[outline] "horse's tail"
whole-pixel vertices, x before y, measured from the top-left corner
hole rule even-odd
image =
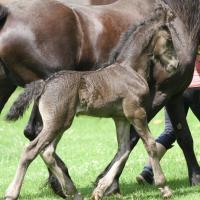
[[[45,85],[45,81],[41,80],[40,80],[33,82],[27,85],[25,89],[24,88],[24,92],[19,95],[17,99],[13,104],[10,109],[7,115],[6,116],[6,120],[11,121],[15,121],[20,117],[22,117],[24,113],[29,106],[33,100],[38,100],[41,95],[42,95]]]
[[[1,29],[5,22],[9,13],[8,8],[0,4],[0,29]]]

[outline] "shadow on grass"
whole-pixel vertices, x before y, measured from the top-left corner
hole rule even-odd
[[[160,193],[156,187],[149,185],[138,185],[136,182],[132,183],[123,183],[123,181],[120,185],[121,188],[122,196],[119,198],[112,196],[104,199],[140,199],[144,200],[153,199],[163,199],[160,194]],[[197,187],[190,188],[187,177],[183,179],[179,179],[173,180],[168,181],[168,184],[173,191],[174,197],[178,196],[179,197],[183,196],[188,195],[195,192],[199,192],[199,188]],[[30,199],[28,200],[35,199],[43,198],[50,199],[61,199],[60,197],[54,194],[52,190],[48,187],[46,187],[33,194],[29,194],[25,193],[20,199]],[[89,199],[92,193],[93,189],[92,184],[89,186],[87,186],[83,188],[77,188],[86,199]]]
[[[123,181],[120,185],[121,190],[122,194],[122,198],[120,199],[140,199],[144,200],[153,199],[163,199],[160,194],[159,190],[155,186],[147,185],[139,185],[135,182],[131,183],[123,183]],[[182,178],[184,179],[179,179],[168,181],[168,184],[173,191],[173,195],[175,196],[179,196],[179,197],[191,194],[195,192],[199,192],[199,186],[190,188],[188,180],[187,178]],[[87,187],[85,188],[81,188],[80,190],[84,197],[89,198],[92,193],[93,188],[91,187]],[[112,196],[107,199],[117,199],[119,198],[113,197]]]

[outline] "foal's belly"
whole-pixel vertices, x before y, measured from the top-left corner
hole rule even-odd
[[[79,104],[77,107],[76,111],[76,115],[84,115],[98,117],[110,118],[117,117],[124,117],[123,111],[122,104],[118,102],[109,102],[104,105],[100,105],[96,106],[92,105],[83,105]]]

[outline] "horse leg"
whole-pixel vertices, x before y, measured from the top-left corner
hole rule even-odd
[[[186,117],[183,104],[182,98],[181,96],[170,100],[166,107],[168,113],[174,129],[177,137],[177,141],[183,152],[185,157],[188,169],[189,179],[190,184],[192,185],[196,185],[200,183],[200,168],[195,155],[193,147],[193,140],[186,119]]]
[[[53,141],[57,135],[57,130],[59,129],[54,129],[54,127],[53,126],[49,126],[53,124],[53,121],[50,122],[52,123],[48,123],[48,127],[45,126],[42,130],[38,137],[31,142],[30,143],[25,149],[25,150],[22,154],[15,176],[13,180],[9,186],[6,192],[5,196],[5,200],[14,200],[18,198],[22,184],[25,174],[28,168],[28,167],[31,163],[41,151]]]
[[[4,106],[13,92],[15,91],[16,87],[16,86],[11,83],[11,81],[4,77],[5,78],[1,78],[0,81],[0,114]]]
[[[40,132],[43,126],[43,125],[40,113],[38,107],[39,106],[35,103],[34,103],[30,118],[29,119],[28,123],[25,129],[24,128],[24,133],[25,137],[29,139],[31,141],[37,137],[37,136]],[[51,170],[50,170],[47,165],[48,172],[49,174],[48,181],[47,181],[51,187],[54,192],[58,195],[62,197],[64,197],[65,196],[63,192],[60,184],[57,178],[52,174]],[[60,161],[61,163],[61,160]]]
[[[152,136],[148,126],[146,112],[144,108],[138,105],[138,103],[132,103],[131,99],[128,99],[124,101],[123,105],[124,113],[127,118],[130,122],[135,128],[138,134],[142,140],[149,156],[153,170],[154,175],[155,185],[161,189],[161,194],[162,192],[163,197],[169,197],[173,194],[172,193],[169,188],[166,184],[165,178],[161,168],[157,154],[157,151],[155,139]]]
[[[41,156],[48,168],[54,176],[59,182],[60,187],[61,191],[56,190],[57,193],[58,191],[61,197],[65,198],[69,196],[75,196],[73,197],[77,200],[81,200],[82,198],[80,194],[77,190],[68,172],[68,170],[64,163],[55,152],[56,148],[57,145],[61,138],[62,137],[59,137],[51,143],[42,153],[41,151]]]
[[[113,183],[113,181],[117,174],[124,166],[127,160],[130,153],[130,135],[129,137],[130,129],[130,125],[128,121],[124,120],[115,119],[116,130],[118,143],[118,151],[116,156],[115,157],[115,161],[109,169],[108,169],[106,174],[98,180],[97,187],[94,189],[92,197],[93,200],[97,200],[101,199],[106,192]]]

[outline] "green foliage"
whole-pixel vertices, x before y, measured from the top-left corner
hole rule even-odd
[[[92,183],[97,175],[101,172],[114,155],[117,147],[114,124],[111,119],[102,119],[86,117],[80,117],[75,119],[73,125],[64,135],[58,147],[58,153],[65,162],[69,168],[69,171],[77,187],[88,200],[92,191]],[[4,121],[2,115],[0,119],[1,126],[0,127],[0,198],[2,198],[7,187],[13,177],[22,151],[24,147],[28,142],[23,135],[23,130],[30,114],[30,110],[22,119],[15,123],[8,123]],[[139,143],[132,153],[127,164],[120,181],[123,195],[121,199],[132,200],[150,200],[161,199],[159,190],[152,186],[141,186],[136,183],[135,178],[141,171],[145,163],[146,157],[146,153],[141,142]],[[174,191],[174,200],[186,200],[190,199],[195,200],[199,199],[200,190],[198,186],[190,188],[188,184],[187,171],[185,161],[182,153],[177,144],[175,145],[164,158],[161,163],[169,184]],[[20,200],[55,200],[60,198],[54,195],[50,189],[43,186],[48,175],[46,167],[39,156],[31,165],[26,176],[21,193]],[[200,163],[200,142],[199,135],[200,124],[190,112],[188,119],[195,143],[194,143],[196,154]],[[151,122],[150,128],[153,134],[157,135],[163,131],[163,111]],[[5,115],[10,103],[10,101],[2,114]],[[104,199],[115,200],[115,196]]]

